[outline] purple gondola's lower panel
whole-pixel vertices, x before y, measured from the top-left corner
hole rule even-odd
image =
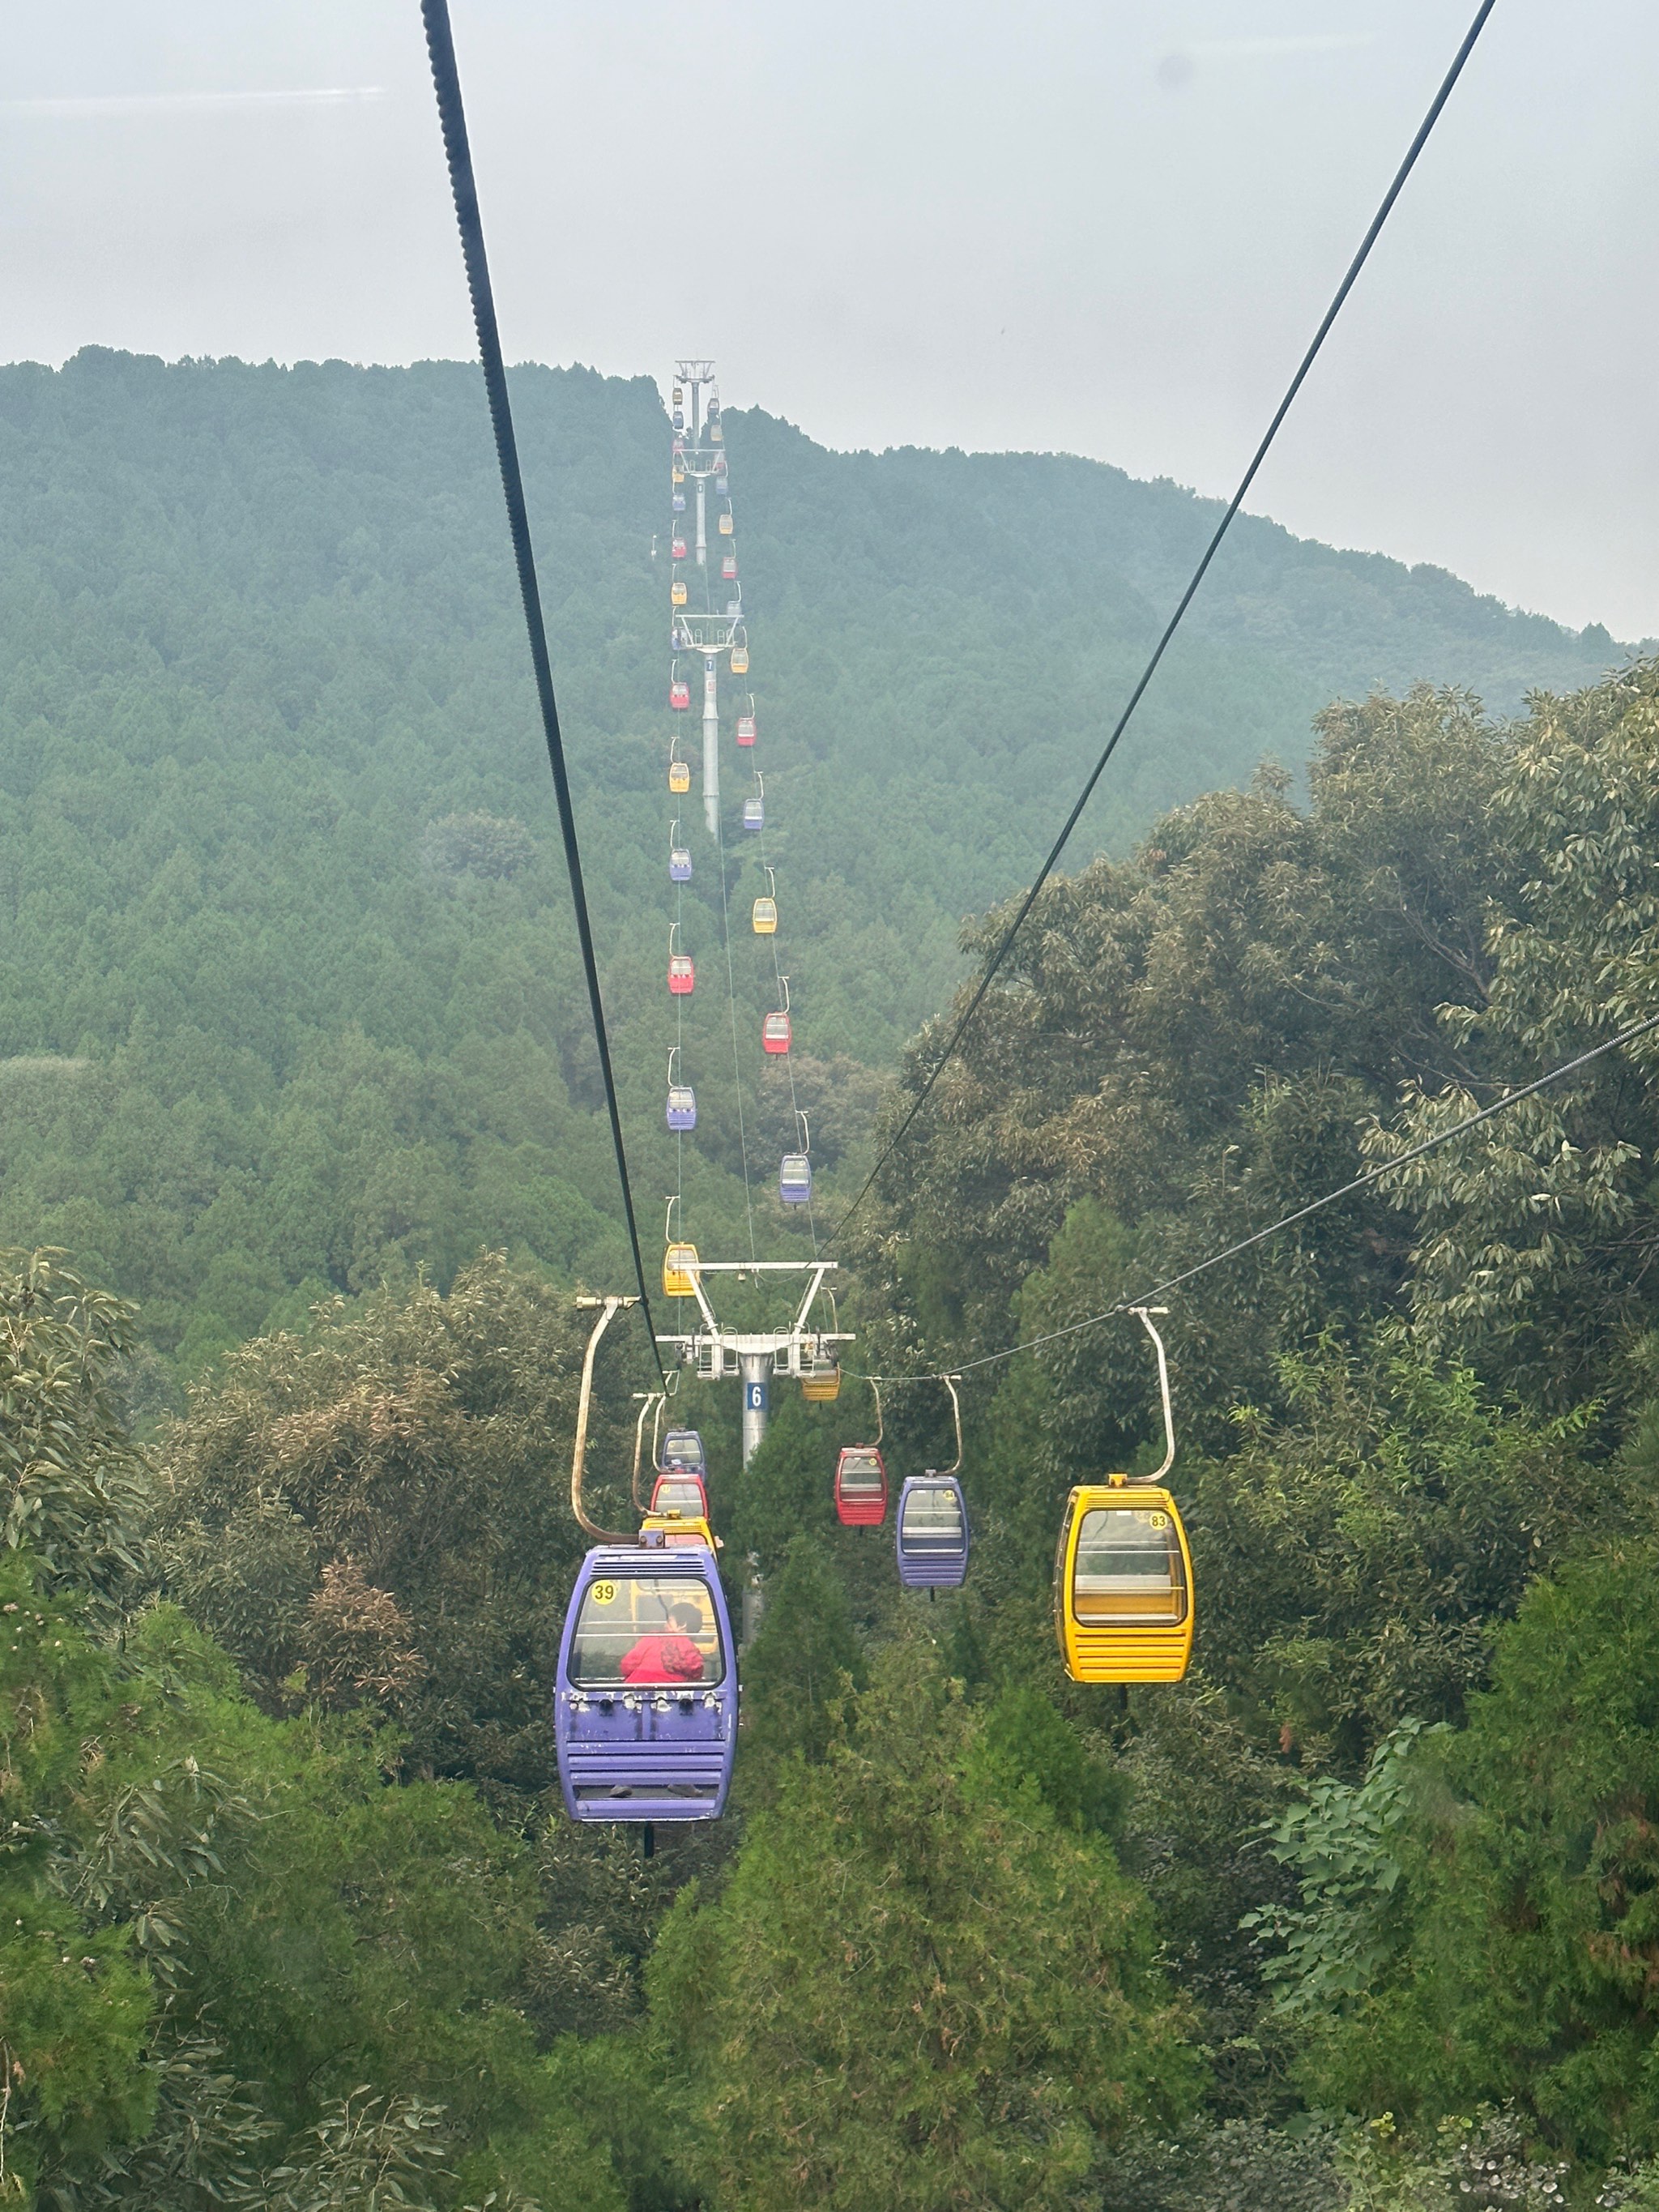
[[[971,1539],[971,1534],[961,1485],[953,1476],[927,1475],[905,1478],[896,1522],[896,1559],[900,1582],[906,1588],[957,1588],[965,1582]]]
[[[585,1560],[566,1618],[556,1696],[556,1747],[564,1803],[572,1819],[586,1821],[684,1821],[719,1818],[725,1809],[735,1753],[738,1695],[730,1624],[713,1555],[702,1546],[658,1547],[600,1547]]]

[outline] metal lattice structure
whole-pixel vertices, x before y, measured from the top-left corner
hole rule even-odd
[[[741,1262],[696,1262],[687,1267],[699,1313],[699,1325],[684,1332],[658,1334],[658,1345],[705,1381],[739,1378],[743,1383],[742,1455],[745,1467],[764,1433],[769,1407],[769,1380],[775,1376],[807,1383],[839,1378],[836,1347],[855,1340],[849,1333],[813,1328],[811,1312],[836,1262],[815,1260]],[[787,1328],[755,1332],[737,1331],[722,1325],[716,1314],[704,1278],[724,1275],[741,1279],[804,1273],[808,1279],[792,1323]]]

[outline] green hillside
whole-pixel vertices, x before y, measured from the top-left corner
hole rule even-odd
[[[859,1365],[831,1403],[784,1389],[745,1467],[732,1389],[682,1376],[673,1413],[702,1430],[719,1554],[682,1553],[682,1570],[766,1607],[742,1639],[644,1633],[665,1553],[602,1552],[593,1606],[638,1579],[613,1674],[586,1609],[558,1658],[589,1536],[566,1502],[590,1317],[542,1273],[485,1254],[454,1276],[340,1299],[220,1358],[141,1449],[131,1426],[131,1310],[40,1253],[0,1253],[0,2150],[18,2212],[1654,2212],[1659,2185],[1659,1049],[1653,944],[1659,894],[1659,659],[1500,720],[1427,687],[1326,710],[1304,787],[1219,788],[1160,817],[1134,852],[1057,879],[854,1231]],[[942,1374],[958,1377],[970,1550],[959,1588],[901,1588],[893,1528],[839,1525],[830,1470],[874,1429],[877,1369],[890,1480],[938,1466],[955,1443]],[[734,1664],[742,1706],[723,1816],[678,1821],[589,1771],[572,1818],[561,1790],[558,1726],[651,1729],[655,1759]],[[591,1518],[626,1531],[641,1342],[620,1326],[597,1349],[584,1498]],[[1116,1663],[1068,1667],[1054,1636],[1055,1539],[1069,1505],[1135,1528],[1058,1593]],[[279,1106],[317,1158],[341,1121],[369,1155],[374,1066],[356,1090],[296,1073]],[[1165,1491],[1121,1486],[1158,1467],[1164,1431],[1151,1348],[1123,1302],[1179,1276],[1163,1296],[1176,1441]],[[489,1092],[483,1030],[416,1094],[435,1127]],[[451,828],[429,853],[510,860],[511,833]],[[1146,1680],[1151,1637],[1178,1645],[1191,1624],[1191,1660]]]
[[[54,1243],[140,1303],[149,1339],[185,1369],[331,1288],[354,1291],[424,1264],[443,1282],[484,1243],[503,1243],[566,1279],[621,1274],[613,1182],[481,393],[471,368],[177,363],[88,349],[58,373],[21,364],[0,377],[0,1239]],[[798,1020],[797,1079],[831,1192],[904,1041],[951,990],[961,918],[1017,884],[1044,847],[1216,511],[1178,489],[1063,456],[831,453],[763,412],[726,416],[782,933]],[[665,525],[665,424],[653,383],[527,368],[514,378],[521,442],[641,1204],[649,1226],[674,1171],[659,1114],[666,1046],[665,575],[650,545]],[[1243,520],[1071,855],[1123,851],[1162,808],[1306,753],[1311,714],[1330,696],[1420,678],[1471,686],[1497,705],[1595,678],[1611,641],[1504,610],[1441,573],[1331,550]],[[688,1036],[704,1114],[687,1166],[687,1225],[708,1244],[737,1240],[744,1217],[714,853],[696,824],[688,939],[702,976]],[[746,1132],[767,1185],[788,1126],[781,1085],[754,1047],[770,957],[742,930],[732,941]],[[805,1233],[763,1192],[756,1233],[779,1251]],[[731,853],[733,896],[761,888],[750,854]]]

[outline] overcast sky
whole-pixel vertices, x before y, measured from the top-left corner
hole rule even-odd
[[[665,375],[677,350],[716,355],[728,403],[758,402],[837,447],[909,443],[1073,450],[1217,493],[1230,489],[1468,24],[1470,0],[451,0],[507,356]],[[1503,0],[1251,502],[1303,534],[1443,564],[1507,600],[1632,638],[1659,633],[1659,405],[1653,352],[1659,307],[1659,9],[1648,0]],[[471,334],[415,0],[62,0],[11,19],[0,143],[0,356],[58,362],[87,342],[161,353],[392,362],[471,354]]]

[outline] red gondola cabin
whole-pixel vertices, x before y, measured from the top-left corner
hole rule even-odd
[[[708,1521],[710,1510],[703,1478],[677,1467],[659,1474],[653,1486],[649,1510],[653,1516],[674,1513],[685,1519]]]
[[[845,1447],[839,1453],[835,1478],[835,1500],[838,1518],[843,1525],[852,1527],[879,1526],[884,1519],[888,1500],[888,1486],[883,1456],[877,1448],[855,1445]]]

